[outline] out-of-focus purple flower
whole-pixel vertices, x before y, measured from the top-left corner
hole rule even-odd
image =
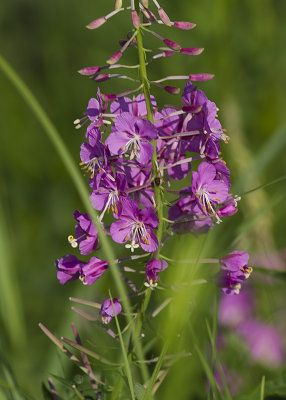
[[[245,342],[249,347],[251,356],[253,360],[266,366],[271,367],[276,367],[280,366],[283,362],[283,351],[282,340],[278,332],[275,328],[257,321],[253,320],[249,320],[241,323],[238,329],[238,333],[243,337]]]
[[[147,252],[154,252],[158,246],[158,240],[152,229],[157,229],[159,222],[158,218],[153,209],[148,207],[140,210],[138,204],[132,200],[123,197],[122,202],[122,209],[119,221],[113,222],[110,228],[110,232],[113,240],[118,243],[122,243],[131,242],[125,245],[126,248],[130,248],[132,252],[140,246]]]
[[[104,260],[102,260],[96,257],[91,257],[90,261],[83,266],[82,269],[82,274],[80,277],[83,283],[89,286],[93,284],[104,272],[108,267],[108,263]]]
[[[216,170],[215,166],[207,162],[202,162],[198,168],[198,172],[194,171],[192,173],[192,190],[196,197],[198,204],[202,209],[205,215],[212,215],[216,217],[219,223],[221,222],[215,210],[216,205],[222,203],[227,199],[228,195],[228,189],[227,185],[223,182],[216,179]]]
[[[79,249],[81,254],[85,255],[89,254],[97,248],[98,242],[98,233],[96,228],[91,220],[89,215],[86,213],[82,213],[76,209],[73,214],[74,217],[78,223],[75,227],[75,239],[71,234],[68,238],[68,240],[74,249],[79,243]]]
[[[221,258],[220,261],[222,265],[221,267],[225,272],[224,276],[222,280],[222,289],[225,294],[239,294],[241,287],[241,283],[249,277],[253,269],[247,265],[249,258],[248,253],[239,251],[235,251]]]
[[[233,328],[237,327],[239,324],[249,318],[252,312],[253,304],[253,300],[251,295],[248,291],[244,291],[238,296],[222,296],[220,299],[219,308],[219,312],[218,316],[220,324]]]
[[[129,113],[122,113],[116,118],[112,127],[112,131],[105,143],[108,147],[111,153],[115,155],[125,154],[129,154],[131,160],[135,159],[140,165],[146,165],[152,158],[154,149],[152,143],[149,141],[157,138],[157,131],[150,121],[136,118],[135,116]]]
[[[241,251],[234,251],[225,256],[220,258],[220,261],[222,265],[221,269],[227,270],[233,272],[237,272],[246,266],[248,262],[249,258],[249,254],[245,252]]]
[[[68,281],[72,281],[78,279],[82,274],[82,269],[85,264],[85,263],[79,260],[76,256],[68,254],[61,258],[55,261],[55,265],[57,269],[57,278],[62,285],[68,282]]]
[[[118,315],[121,312],[122,308],[117,298],[113,298],[111,303],[111,299],[106,299],[102,304],[101,308],[100,313],[102,317],[102,321],[104,324],[108,324],[111,320],[114,315]],[[113,301],[113,306],[112,304]]]
[[[168,263],[164,260],[155,260],[153,259],[146,263],[146,267],[145,274],[147,282],[145,282],[145,286],[153,288],[156,287],[159,279],[159,272],[164,270],[168,267]]]

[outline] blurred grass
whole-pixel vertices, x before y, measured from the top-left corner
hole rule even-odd
[[[37,398],[40,390],[40,381],[53,371],[58,361],[53,348],[38,328],[38,322],[42,321],[59,336],[66,335],[72,316],[66,312],[70,307],[69,296],[101,299],[109,284],[106,276],[95,287],[87,288],[75,283],[62,288],[57,281],[54,260],[70,251],[66,238],[73,230],[72,211],[80,205],[80,200],[60,160],[32,114],[4,76],[0,74],[1,104],[0,108],[1,156],[0,185],[1,282],[0,353],[12,366],[20,386]],[[176,20],[189,20],[197,24],[196,29],[189,32],[175,31],[171,33],[163,26],[162,32],[185,46],[204,47],[206,51],[199,57],[175,57],[152,64],[151,76],[158,77],[174,74],[208,72],[216,74],[212,81],[199,85],[220,108],[220,117],[231,138],[230,144],[223,147],[223,153],[232,172],[232,181],[243,191],[286,174],[286,165],[284,161],[285,142],[286,74],[286,53],[284,49],[286,6],[283,0],[200,0],[175,2],[165,0],[163,7]],[[62,1],[2,0],[0,14],[0,51],[19,73],[38,98],[61,133],[76,161],[84,132],[74,132],[72,122],[84,110],[90,97],[96,94],[96,84],[77,75],[76,71],[81,67],[100,64],[118,49],[117,40],[125,35],[126,21],[123,14],[117,16],[98,31],[89,31],[84,28],[87,23],[111,10],[113,2],[77,1]],[[252,193],[241,201],[239,214],[215,229],[209,236],[204,250],[208,256],[219,256],[232,249],[233,240],[241,248],[253,252],[263,249],[265,255],[285,247],[285,226],[286,208],[282,205],[286,182]],[[176,395],[183,382],[202,380],[201,370],[197,368],[198,359],[194,356],[191,362],[182,359],[169,378],[174,385],[172,391],[162,389],[166,399]],[[193,258],[199,242],[189,235],[176,240],[167,248],[170,258]],[[213,293],[202,286],[196,301],[207,314],[208,302]],[[166,331],[187,300],[182,297],[168,320],[164,321]],[[159,104],[181,101],[155,90]],[[103,85],[105,91],[122,91],[121,82],[114,81]],[[170,268],[166,273],[170,282],[177,278],[178,268]],[[262,310],[267,306],[267,298],[263,294],[265,290],[262,285],[259,289]],[[267,207],[271,213],[259,218],[261,225],[257,225],[256,214]],[[174,348],[184,347],[188,339],[187,329],[180,344],[174,341]],[[281,300],[281,295],[268,312],[268,316],[274,313]],[[238,243],[236,226],[240,224],[242,235]],[[187,280],[191,270],[182,267]],[[204,329],[197,323],[195,327],[205,335]],[[129,60],[135,62],[135,53],[131,52]],[[68,364],[63,368],[68,373]]]

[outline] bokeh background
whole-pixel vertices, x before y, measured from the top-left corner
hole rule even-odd
[[[78,319],[71,309],[70,296],[92,298],[100,297],[110,278],[104,278],[92,288],[83,287],[80,282],[61,287],[57,281],[54,260],[71,251],[66,238],[75,229],[72,214],[75,208],[83,209],[74,186],[61,160],[36,119],[12,85],[0,70],[0,133],[1,137],[0,234],[0,354],[2,365],[11,370],[22,391],[38,398],[42,381],[47,379],[50,373],[69,374],[70,366],[62,361],[54,347],[39,329],[38,323],[43,322],[59,336],[69,334],[70,322]],[[193,31],[162,31],[186,47],[204,47],[205,51],[198,57],[178,56],[153,63],[150,75],[158,78],[169,75],[207,72],[216,74],[213,80],[199,85],[220,109],[219,116],[231,139],[229,144],[223,146],[224,157],[232,173],[233,193],[242,193],[286,175],[285,151],[286,147],[286,53],[285,49],[286,29],[286,3],[282,0],[165,0],[161,3],[173,20],[190,20],[198,25]],[[76,162],[79,162],[79,149],[84,133],[73,129],[73,120],[81,116],[90,97],[96,96],[97,84],[75,72],[84,66],[103,65],[105,60],[118,49],[118,40],[126,36],[126,17],[122,12],[97,31],[89,31],[84,27],[94,19],[109,12],[113,6],[113,1],[85,0],[81,1],[1,0],[0,21],[0,52],[20,75],[38,99],[61,134]],[[211,241],[212,256],[218,257],[234,249],[245,250],[251,254],[251,264],[285,270],[286,183],[282,181],[244,196],[240,204],[240,212],[215,230],[216,234]],[[266,282],[259,275],[253,274],[252,280],[256,282],[257,307],[260,318],[276,326],[282,337],[285,332],[285,285],[274,281]],[[179,99],[155,89],[159,104],[180,103]],[[168,251],[182,253],[192,238],[186,235]],[[124,83],[115,81],[101,85],[104,92],[122,91]],[[128,63],[137,60],[132,52],[123,59]]]

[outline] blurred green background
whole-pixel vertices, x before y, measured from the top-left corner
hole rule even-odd
[[[74,186],[58,155],[34,116],[9,81],[0,70],[0,133],[1,137],[0,234],[0,306],[0,358],[5,365],[10,365],[21,388],[37,398],[41,383],[50,373],[69,366],[59,366],[59,359],[54,347],[37,327],[41,321],[60,337],[70,331],[70,321],[77,319],[70,310],[69,296],[90,297],[102,296],[102,287],[108,285],[106,276],[92,288],[82,287],[79,281],[62,288],[57,281],[54,260],[71,251],[66,239],[74,230],[73,211],[82,207]],[[282,0],[163,0],[162,5],[173,20],[188,20],[198,25],[193,31],[170,31],[164,27],[159,30],[185,47],[205,47],[204,53],[198,57],[179,56],[154,62],[149,75],[158,78],[169,75],[207,72],[216,74],[213,80],[199,85],[220,109],[219,116],[231,139],[228,146],[224,145],[222,151],[232,173],[234,193],[239,193],[286,175],[285,151],[286,147],[286,53],[285,49],[286,29],[286,2]],[[85,0],[81,1],[1,0],[0,21],[0,52],[15,69],[36,96],[60,132],[75,160],[79,162],[79,148],[85,132],[73,130],[73,120],[81,116],[90,97],[96,96],[97,84],[77,74],[77,70],[86,66],[103,65],[105,60],[118,49],[118,40],[124,38],[126,33],[126,16],[122,12],[97,31],[89,31],[84,27],[94,19],[111,11],[114,1]],[[284,268],[285,262],[282,252],[285,248],[285,181],[248,195],[241,200],[239,213],[217,229],[217,239],[212,241],[212,256],[218,257],[235,248],[248,251],[255,257],[271,262],[273,253],[278,254],[278,267]],[[261,284],[261,308],[269,322],[282,303],[283,293],[272,307],[265,307],[269,300]],[[180,99],[155,90],[159,105],[179,103]],[[104,92],[115,92],[125,90],[121,80],[101,85]],[[127,64],[137,60],[133,51],[122,60]],[[187,236],[181,239],[180,250],[191,238]]]

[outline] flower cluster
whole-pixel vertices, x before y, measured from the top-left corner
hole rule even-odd
[[[163,242],[161,234],[191,232],[197,235],[207,231],[224,218],[237,213],[237,198],[230,193],[230,172],[222,158],[220,146],[229,140],[218,119],[216,104],[208,99],[205,93],[196,87],[194,83],[211,79],[213,75],[204,73],[184,76],[172,76],[154,81],[147,81],[146,66],[156,59],[181,54],[196,56],[204,49],[183,47],[149,29],[151,25],[163,24],[185,30],[194,28],[194,24],[186,22],[173,22],[159,4],[154,0],[158,16],[151,11],[146,0],[131,2],[131,17],[133,28],[125,40],[120,41],[121,49],[111,56],[104,67],[85,67],[78,72],[99,83],[114,78],[137,80],[122,74],[111,74],[110,70],[116,68],[137,68],[141,73],[140,87],[117,94],[104,94],[99,88],[95,97],[90,99],[83,117],[75,121],[76,128],[86,127],[85,139],[80,148],[81,167],[89,176],[90,200],[95,210],[99,212],[99,219],[105,232],[116,242],[122,244],[133,253],[138,250],[146,252],[149,259],[146,265],[146,286],[155,288],[159,279],[159,272],[167,268],[168,264],[159,257]],[[78,278],[87,285],[94,283],[108,267],[107,262],[92,256],[88,262],[81,261],[71,254],[56,261],[59,282],[63,284]],[[98,233],[89,215],[75,210],[74,217],[77,222],[75,236],[69,235],[68,240],[73,248],[78,247],[82,255],[89,255],[98,248]],[[244,261],[242,268],[236,260],[239,252],[235,252],[235,261],[225,257],[221,260],[227,272],[224,293],[238,293],[241,281],[251,272]],[[178,94],[179,87],[161,85],[165,80],[188,80],[184,87],[180,106],[170,106],[158,107],[155,98],[149,93],[150,84],[159,87],[171,94]],[[166,46],[154,50],[155,54],[144,64],[141,30],[154,36]],[[130,45],[138,48],[140,64],[133,66],[116,64]],[[89,29],[96,29],[124,9],[121,0],[117,0],[114,11],[88,24]],[[187,186],[178,191],[171,190],[173,180],[188,182]],[[101,312],[108,323],[113,313],[105,314],[105,308],[112,310],[109,303]],[[111,212],[114,219],[110,226],[106,226],[105,215]],[[114,306],[116,312],[121,309],[115,301]],[[168,214],[162,207],[169,203]],[[135,92],[144,92],[132,96]]]

